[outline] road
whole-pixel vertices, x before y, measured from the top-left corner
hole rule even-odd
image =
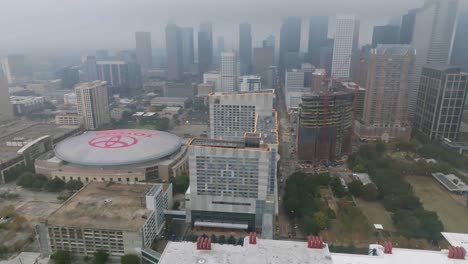
[[[283,91],[280,86],[277,90],[276,101],[276,109],[278,114],[279,126],[279,135],[280,145],[279,150],[281,158],[280,159],[280,170],[278,174],[278,184],[279,188],[278,192],[279,202],[279,212],[276,233],[278,237],[288,237],[296,233],[293,226],[290,222],[285,211],[284,204],[285,189],[284,189],[287,178],[297,170],[297,163],[295,159],[295,154],[291,152],[295,149],[295,139],[292,135],[291,130],[293,127],[293,123],[287,111]]]

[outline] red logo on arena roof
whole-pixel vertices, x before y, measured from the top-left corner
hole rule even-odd
[[[104,136],[96,137],[92,139],[88,142],[89,145],[93,147],[110,149],[115,148],[124,148],[129,147],[138,143],[138,141],[135,137],[123,135],[107,135],[109,136]]]

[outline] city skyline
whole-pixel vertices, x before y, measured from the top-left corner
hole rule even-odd
[[[373,26],[386,24],[405,14],[410,9],[422,6],[422,0],[405,1],[401,0],[389,2],[381,1],[357,0],[353,3],[347,3],[340,0],[334,0],[324,4],[319,4],[314,1],[307,3],[297,3],[286,9],[282,8],[277,16],[267,18],[257,14],[253,15],[249,12],[241,12],[234,6],[228,13],[224,5],[215,13],[208,0],[198,3],[201,8],[196,8],[189,14],[184,14],[185,9],[181,10],[171,4],[162,3],[168,7],[163,14],[156,19],[149,16],[147,10],[151,10],[154,5],[145,1],[140,1],[131,5],[124,2],[117,6],[106,3],[97,3],[96,10],[106,9],[115,13],[107,12],[100,14],[86,6],[86,2],[64,5],[60,3],[54,3],[55,8],[60,8],[61,14],[73,13],[62,19],[62,15],[50,14],[51,18],[45,17],[50,11],[46,10],[39,15],[25,11],[22,17],[34,16],[39,18],[36,28],[32,29],[30,25],[17,20],[16,11],[16,4],[6,3],[6,10],[12,11],[3,16],[0,21],[10,26],[0,29],[0,34],[7,40],[0,45],[0,53],[22,52],[32,50],[40,51],[68,49],[92,49],[107,48],[111,50],[129,48],[134,46],[132,35],[137,31],[147,31],[152,33],[153,49],[164,48],[164,27],[169,21],[173,21],[180,26],[195,26],[194,31],[199,30],[196,26],[201,21],[208,20],[213,23],[213,38],[224,35],[227,48],[237,47],[238,25],[243,22],[252,24],[253,47],[260,46],[262,40],[270,34],[279,37],[279,30],[282,18],[288,16],[298,16],[302,18],[302,29],[301,52],[307,49],[307,36],[309,18],[315,15],[327,15],[331,18],[340,13],[354,13],[362,20],[361,44],[371,41]],[[75,15],[73,10],[86,10],[89,14],[81,18],[89,18],[85,24],[75,22],[78,18],[72,19]],[[115,15],[120,14],[124,11],[128,13],[126,23],[122,23],[116,28],[114,22],[120,22],[120,18]],[[334,31],[334,20],[330,19],[330,37]],[[280,3],[273,2],[265,8],[281,7]],[[374,8],[384,8],[385,12],[376,12]],[[83,37],[88,39],[85,44],[79,41]],[[132,13],[142,14],[133,19]],[[130,8],[130,12],[121,9],[124,7]],[[80,35],[73,34],[79,29]],[[30,45],[33,41],[35,46]]]

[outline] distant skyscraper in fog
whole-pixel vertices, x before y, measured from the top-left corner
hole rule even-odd
[[[320,48],[325,45],[328,37],[328,17],[324,16],[315,16],[310,19],[309,23],[308,54],[308,61],[315,66],[319,66],[320,62]]]
[[[221,88],[222,92],[232,92],[238,90],[238,68],[239,68],[236,51],[231,50],[227,51],[221,53]]]
[[[414,85],[409,95],[410,103],[410,114],[414,114],[422,69],[426,64],[447,65],[450,60],[450,52],[459,0],[427,0],[424,6],[416,11],[416,15],[412,41],[411,45],[415,48],[417,53],[416,58],[415,78]]]
[[[212,27],[211,23],[207,22],[200,23],[200,30],[198,33],[198,65],[199,77],[203,78],[202,77],[204,73],[209,71],[212,66],[213,62],[213,44]]]
[[[451,61],[452,65],[460,66],[463,72],[468,72],[468,13],[459,16],[457,28],[453,45]]]
[[[13,55],[9,55],[3,58],[1,62],[3,70],[3,73],[6,79],[9,84],[20,84],[29,81],[32,77],[26,66],[24,55],[15,54]]]
[[[186,72],[190,72],[194,63],[194,43],[193,28],[189,27],[183,27],[185,28],[181,28],[182,48],[182,57],[183,71]]]
[[[358,47],[359,37],[359,28],[360,24],[358,19],[353,15],[338,15],[336,19],[336,28],[334,44],[332,67],[331,72],[331,76],[335,78],[344,79],[350,79],[352,72],[353,58],[356,54],[356,51]]]
[[[280,45],[279,62],[280,76],[284,77],[284,71],[289,68],[294,68],[298,66],[299,60],[300,49],[301,29],[301,17],[288,17],[283,19],[280,31]]]
[[[408,11],[408,14],[406,14],[402,17],[400,33],[399,42],[401,44],[409,44],[411,43],[413,34],[415,21],[416,13],[416,9],[415,9]]]
[[[244,23],[239,25],[239,52],[240,74],[242,75],[247,75],[251,73],[252,50],[252,44],[251,25],[246,23]]]
[[[85,56],[82,60],[82,73],[80,77],[80,81],[83,82],[92,82],[98,79],[97,76],[97,69],[96,60],[95,56]]]
[[[219,58],[220,56],[222,51],[223,52],[225,49],[225,41],[223,36],[218,36],[217,40],[217,44],[216,53]]]
[[[143,71],[146,71],[152,68],[152,53],[151,36],[150,32],[137,32],[135,33],[136,45],[136,53],[137,61],[140,65]]]
[[[272,47],[257,47],[259,48],[254,48],[253,53],[253,73],[261,76],[261,82],[264,84],[268,83],[267,82],[268,70],[270,66],[275,65],[274,60],[274,48]],[[272,87],[267,87],[270,88]]]
[[[392,25],[385,25],[383,26],[375,26],[373,29],[372,44],[372,48],[376,48],[378,44],[398,44],[399,42],[399,33],[400,29],[398,26]]]
[[[96,50],[96,59],[100,61],[107,60],[109,60],[109,55],[108,50],[104,49],[98,49],[100,50]]]
[[[169,23],[166,27],[166,55],[167,63],[166,61],[167,77],[170,80],[177,80],[181,79],[183,72],[182,44],[181,30],[178,26],[173,23]]]
[[[1,72],[0,73],[0,121],[1,121],[13,118],[13,109],[11,104],[10,99],[9,91],[7,82]]]

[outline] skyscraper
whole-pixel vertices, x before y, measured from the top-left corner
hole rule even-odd
[[[24,83],[32,79],[30,72],[26,66],[25,59],[23,55],[16,54],[12,54],[7,56],[2,59],[2,63],[3,73],[6,79],[9,84],[19,84]]]
[[[251,25],[246,23],[244,23],[239,25],[239,54],[240,74],[243,75],[247,75],[251,73],[252,53],[252,44]]]
[[[166,27],[165,34],[166,32],[166,48],[167,66],[167,78],[170,80],[178,80],[182,78],[183,72],[182,44],[181,30],[178,26],[173,23],[169,23]]]
[[[416,13],[416,9],[415,9],[408,11],[408,14],[405,14],[402,18],[400,33],[399,42],[401,44],[411,44],[414,28]]]
[[[97,79],[100,80],[106,81],[109,91],[123,95],[127,95],[134,94],[135,91],[142,88],[141,73],[140,65],[133,63],[127,63],[123,61],[99,61],[96,63],[97,69]]]
[[[274,61],[274,48],[272,47],[257,47],[259,48],[254,48],[253,53],[253,73],[261,76],[262,84],[266,84],[267,79],[268,69],[271,66],[275,64]],[[271,88],[273,87],[269,87],[267,88]]]
[[[262,47],[270,47],[274,49],[272,50],[275,50],[276,42],[275,36],[271,35],[269,35],[266,39],[262,41]]]
[[[328,76],[331,74],[332,63],[333,59],[334,39],[327,39],[326,44],[320,48],[320,60],[319,67],[325,69]]]
[[[152,68],[152,52],[151,37],[151,33],[149,32],[137,32],[135,33],[136,45],[136,52],[137,62],[141,67],[142,71],[146,71]]]
[[[297,17],[288,17],[283,19],[280,31],[280,38],[279,67],[280,73],[281,78],[284,78],[284,73],[286,69],[297,68],[299,63],[300,44],[301,32],[301,18]]]
[[[255,132],[255,120],[257,115],[268,116],[272,113],[275,94],[273,90],[266,90],[264,91],[245,93],[216,93],[209,95],[210,133],[210,138],[214,139],[231,140],[243,140],[245,132]]]
[[[204,22],[200,24],[200,30],[198,33],[198,65],[199,77],[202,78],[204,73],[209,71],[212,66],[213,62],[213,46],[212,27],[211,23]]]
[[[353,113],[354,91],[336,91],[332,93],[324,91],[315,91],[302,96],[302,102],[299,108],[299,118],[297,132],[297,159],[305,161],[325,161],[337,159],[350,150],[351,142]]]
[[[182,59],[183,71],[186,72],[190,72],[194,63],[194,43],[193,28],[187,27],[183,27],[185,28],[181,28],[182,53]]]
[[[459,67],[447,66],[443,64],[441,65],[429,65],[423,67],[421,77],[413,123],[415,129],[424,135],[430,140],[446,138],[452,140],[458,140],[458,135],[462,118],[463,108],[468,90],[468,73],[461,73]]]
[[[57,70],[55,74],[55,77],[62,80],[62,89],[72,89],[78,82],[79,84],[79,67],[77,66],[66,66],[68,67],[63,67]]]
[[[386,141],[391,138],[396,138],[403,137],[408,139],[411,133],[408,112],[408,94],[411,87],[412,76],[414,72],[414,68],[416,53],[415,49],[408,45],[378,45],[377,48],[372,50],[369,61],[368,81],[366,85],[367,89],[365,98],[363,119],[366,127],[360,134],[362,138],[382,139]]]
[[[399,42],[399,33],[400,29],[398,26],[392,25],[385,25],[383,26],[375,26],[373,29],[372,44],[372,48],[376,48],[378,44],[398,44]]]
[[[336,28],[334,44],[332,65],[331,74],[332,78],[345,79],[350,79],[352,71],[353,59],[356,54],[356,51],[358,47],[359,35],[359,30],[360,24],[358,19],[353,15],[338,15],[336,19]]]
[[[459,0],[427,0],[424,6],[416,11],[415,23],[412,41],[412,46],[417,50],[415,74],[414,75],[415,79],[414,84],[409,95],[410,101],[410,115],[412,116],[415,110],[416,101],[419,87],[419,83],[422,69],[426,64],[447,65],[450,59],[450,51],[455,24],[456,17]]]
[[[195,226],[208,226],[215,224],[220,228],[237,228],[261,231],[263,227],[274,226],[273,219],[278,212],[277,197],[277,163],[279,159],[278,152],[276,113],[273,109],[274,91],[269,91],[234,93],[217,93],[209,95],[211,139],[195,139],[190,142],[188,151],[190,176],[190,190],[188,195],[190,202],[186,204],[187,221]]]
[[[86,56],[82,58],[82,74],[80,77],[80,81],[83,82],[92,82],[96,80],[98,80],[97,75],[97,69],[96,60],[95,56]]]
[[[8,120],[9,119],[13,118],[13,109],[10,100],[10,96],[6,78],[4,78],[0,71],[0,121]]]
[[[220,57],[222,52],[225,50],[225,41],[223,36],[218,36],[217,40],[217,44],[216,53],[218,57]]]
[[[453,45],[451,60],[452,65],[460,66],[463,72],[468,72],[468,49],[467,51],[468,43],[468,13],[459,16],[456,33],[455,32],[455,37]]]
[[[78,114],[83,117],[84,123],[85,128],[91,130],[97,129],[102,125],[110,122],[110,116],[108,96],[107,87],[107,83],[104,81],[93,81],[95,82],[83,83],[80,84],[75,87],[75,91],[77,98],[77,104]]]
[[[324,16],[315,16],[310,19],[309,24],[309,28],[308,51],[308,61],[315,66],[319,66],[320,62],[320,48],[326,44],[328,36],[328,17]]]
[[[221,53],[221,90],[224,92],[232,92],[238,90],[238,69],[239,67],[237,59],[237,53],[231,49],[230,51],[226,51]]]

